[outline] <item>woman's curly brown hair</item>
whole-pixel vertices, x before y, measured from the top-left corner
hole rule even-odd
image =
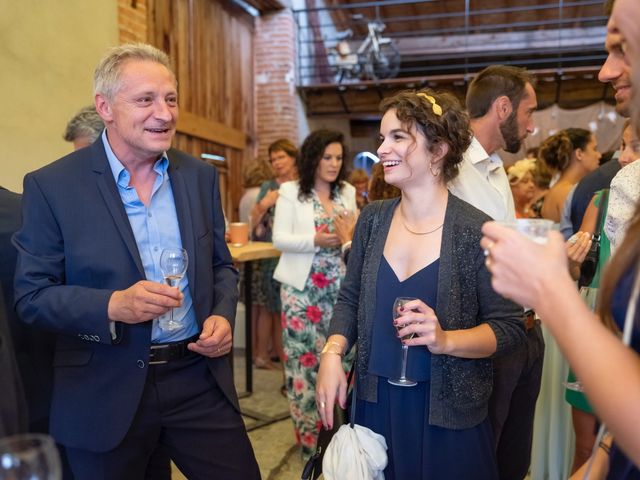
[[[435,152],[437,145],[443,142],[449,146],[448,151],[442,160],[442,173],[441,177],[446,184],[457,176],[459,164],[461,163],[463,154],[470,145],[472,138],[472,134],[467,113],[463,111],[456,97],[449,93],[443,92],[435,92],[429,89],[423,89],[418,91],[410,90],[401,92],[381,102],[380,107],[383,112],[394,109],[397,117],[407,131],[414,127],[425,136],[430,153]],[[436,100],[434,105],[422,95],[427,95]],[[434,113],[439,105],[441,112],[441,116]]]
[[[549,168],[555,171],[563,172],[570,164],[573,152],[578,149],[584,150],[592,137],[592,133],[587,130],[579,128],[567,128],[548,138],[540,145],[538,153],[538,158],[544,162]]]

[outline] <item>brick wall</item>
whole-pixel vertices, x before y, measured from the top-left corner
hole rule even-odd
[[[120,44],[139,42],[147,42],[147,4],[146,0],[118,0],[118,16],[119,38]]]
[[[295,22],[291,10],[286,10],[264,15],[256,19],[255,40],[255,56],[254,61],[256,98],[255,99],[257,134],[258,138],[258,156],[266,159],[268,145],[277,139],[285,137],[296,143],[298,138],[298,119],[295,82],[295,61],[296,57],[295,38]]]

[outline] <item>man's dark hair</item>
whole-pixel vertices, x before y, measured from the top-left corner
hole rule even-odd
[[[466,107],[471,119],[483,117],[489,110],[494,101],[501,96],[507,96],[511,102],[514,111],[517,109],[525,91],[526,83],[534,84],[533,79],[524,68],[500,65],[492,65],[479,72],[470,84],[468,88],[466,99]]]

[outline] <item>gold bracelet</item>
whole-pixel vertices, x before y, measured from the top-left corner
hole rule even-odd
[[[339,355],[341,357],[345,356],[344,355],[342,351],[343,348],[342,345],[337,342],[333,341],[327,341],[321,351],[320,355],[327,353],[331,353]],[[330,347],[334,345],[338,347],[337,351]]]

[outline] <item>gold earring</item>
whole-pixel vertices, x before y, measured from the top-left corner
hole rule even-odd
[[[440,169],[436,169],[435,172],[433,168],[433,164],[434,163],[430,162],[429,169],[431,173],[434,177],[438,177],[440,173]]]

